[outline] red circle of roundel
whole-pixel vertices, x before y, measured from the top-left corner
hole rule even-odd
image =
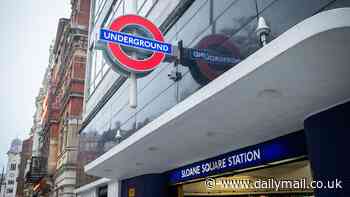
[[[203,49],[208,49],[211,45],[216,44],[220,44],[221,47],[224,48],[229,51],[233,54],[240,56],[239,50],[236,47],[232,42],[230,42],[228,37],[224,35],[218,34],[213,34],[215,35],[210,35],[204,38],[197,44],[196,48]],[[216,71],[210,68],[209,63],[205,61],[201,60],[197,60],[197,63],[200,65],[199,68],[202,74],[206,76],[209,80],[212,80],[219,76],[223,72]]]
[[[108,43],[108,47],[112,55],[118,60],[120,64],[125,67],[126,70],[133,72],[146,72],[155,69],[158,64],[162,62],[165,56],[164,54],[159,52],[155,52],[148,58],[144,60],[136,60],[131,58],[122,51],[120,45],[113,43]],[[165,42],[163,36],[159,29],[150,21],[142,17],[135,15],[124,15],[114,20],[110,26],[110,30],[120,32],[125,26],[130,25],[137,25],[142,27],[151,33],[153,39],[161,42]]]

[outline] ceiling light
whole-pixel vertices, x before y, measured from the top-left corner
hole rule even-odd
[[[136,166],[142,166],[143,164],[144,163],[138,162],[136,162]]]
[[[205,134],[209,137],[212,137],[216,135],[216,133],[211,131],[210,131]]]
[[[155,151],[159,149],[156,147],[152,147],[154,146],[148,148],[149,151]]]
[[[258,98],[270,99],[273,98],[273,99],[277,98],[281,98],[283,96],[281,92],[277,90],[273,89],[265,89],[261,91],[258,94]]]

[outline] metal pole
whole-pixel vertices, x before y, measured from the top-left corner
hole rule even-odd
[[[138,107],[137,106],[137,82],[136,75],[135,73],[131,73],[129,77],[129,107],[134,108]]]
[[[129,107],[134,108],[138,107],[137,106],[137,83],[136,74],[132,72],[131,71],[129,78]],[[131,14],[137,14],[137,0],[132,0],[131,10]],[[132,55],[133,58],[136,59],[136,54],[135,51]]]

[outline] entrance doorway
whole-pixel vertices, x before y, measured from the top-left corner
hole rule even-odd
[[[211,177],[201,181],[184,184],[179,186],[182,194],[181,197],[201,197],[205,196],[216,197],[262,197],[300,197],[313,196],[313,191],[307,187],[312,180],[310,165],[308,160],[301,161],[297,161],[283,164],[279,163],[267,165],[263,168],[242,172],[237,172],[232,175],[219,175],[215,177]],[[207,183],[211,180],[211,184]],[[280,183],[280,186],[275,185]]]

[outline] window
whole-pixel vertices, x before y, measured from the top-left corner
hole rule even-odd
[[[16,163],[12,163],[14,164],[10,164],[10,170],[16,170]]]
[[[138,14],[142,16],[146,16],[147,14],[151,9],[154,5],[156,2],[157,4],[157,0],[138,0],[137,5]]]
[[[96,37],[92,36],[90,36],[94,38],[93,39],[90,43],[90,47],[89,48],[90,52],[89,59],[89,70],[90,75],[88,79],[89,86],[88,91],[88,95],[92,94],[94,90],[102,80],[109,69],[110,68],[105,61],[102,55],[102,52],[94,49],[93,48],[92,46]],[[105,25],[109,25],[112,20],[119,16],[124,14],[125,13],[124,9],[125,5],[124,1],[118,1],[114,6],[112,9],[112,12],[107,20]],[[105,1],[106,0],[96,0],[95,3],[95,20],[97,20],[100,15],[101,10]],[[98,31],[98,28],[97,28],[91,32],[91,35],[95,35],[94,31]]]
[[[105,2],[102,0],[95,0],[94,5],[94,21],[95,23],[98,18],[97,15],[98,17],[99,12],[102,7],[102,4]]]
[[[7,193],[13,193],[13,189],[12,188],[8,188],[7,191]]]
[[[13,185],[14,184],[14,180],[8,180],[8,185]]]
[[[67,148],[68,146],[68,125],[67,127],[64,131],[63,136],[64,134],[64,148]]]
[[[64,131],[64,129],[62,129],[59,135],[60,138],[59,139],[60,149],[59,149],[62,154],[63,150],[63,143],[64,139],[63,141],[64,137],[64,133],[63,135]]]

